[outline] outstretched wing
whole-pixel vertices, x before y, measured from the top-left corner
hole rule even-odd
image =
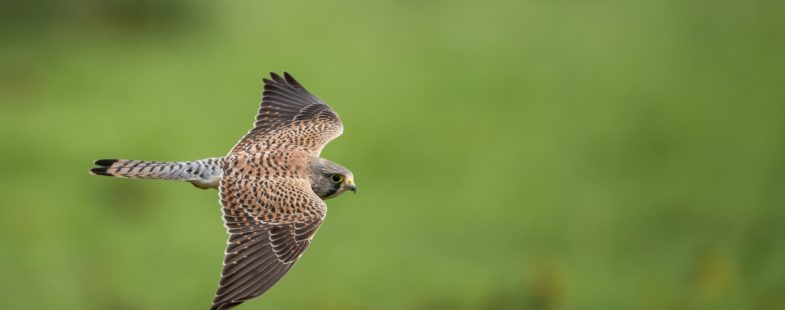
[[[221,181],[221,202],[229,238],[219,287],[213,302],[211,309],[229,309],[245,301],[259,296],[275,284],[293,265],[307,247],[321,224],[326,213],[326,207],[323,201],[311,191],[306,179],[287,179],[265,180],[229,176]]]
[[[282,144],[290,148],[295,147],[316,155],[318,155],[327,143],[341,134],[343,130],[341,121],[337,114],[324,102],[310,93],[297,81],[289,74],[285,72],[283,77],[271,72],[271,79],[264,79],[264,90],[261,104],[253,129],[232,149],[232,153],[245,152],[253,153],[259,150],[273,147],[280,148]]]

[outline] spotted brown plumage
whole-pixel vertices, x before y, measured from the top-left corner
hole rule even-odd
[[[326,215],[327,209],[324,199],[335,197],[348,190],[356,191],[353,174],[346,168],[318,156],[324,146],[342,133],[343,127],[340,118],[326,103],[311,94],[287,72],[281,77],[272,72],[269,79],[264,79],[263,98],[253,127],[225,157],[186,162],[154,162],[119,160],[98,160],[92,174],[131,178],[186,180],[201,188],[218,188],[225,227],[229,235],[220,282],[211,309],[229,309],[245,301],[259,296],[269,289],[289,270],[307,248]]]
[[[318,156],[322,149],[327,143],[341,134],[343,130],[342,124],[336,113],[322,101],[311,94],[290,75],[285,72],[283,78],[271,72],[271,79],[263,79],[265,83],[262,102],[253,128],[232,150],[229,154],[247,152],[255,153],[269,148],[281,150],[294,151],[312,156]]]

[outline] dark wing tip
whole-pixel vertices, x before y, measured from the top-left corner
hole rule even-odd
[[[285,81],[282,77],[274,72],[270,72],[270,76],[275,82],[284,83]]]
[[[287,72],[283,72],[283,77],[274,72],[270,72],[270,78],[264,78],[262,79],[265,85],[275,84],[277,83],[284,84],[296,88],[305,89],[292,75]]]
[[[95,175],[112,176],[112,174],[108,173],[107,170],[109,168],[105,167],[95,167],[97,168],[92,168],[90,171],[91,174]]]
[[[241,301],[239,302],[228,302],[213,304],[210,309],[211,310],[224,310],[229,309],[235,307],[240,304],[244,302]]]
[[[288,72],[284,72],[284,77],[287,82],[287,83],[298,88],[303,88],[301,84],[290,74]]]
[[[114,163],[118,161],[117,159],[99,159],[94,162],[95,165],[103,167],[109,167]]]

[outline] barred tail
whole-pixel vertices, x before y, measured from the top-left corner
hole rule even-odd
[[[132,160],[102,159],[94,162],[98,167],[91,168],[90,172],[95,175],[100,175],[124,178],[143,179],[181,180],[188,181],[201,188],[208,188],[216,186],[222,175],[222,166],[223,158],[211,158],[186,162],[155,162]]]

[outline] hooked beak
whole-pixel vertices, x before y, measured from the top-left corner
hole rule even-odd
[[[347,188],[349,190],[356,194],[357,187],[352,178],[348,178],[346,182]]]

